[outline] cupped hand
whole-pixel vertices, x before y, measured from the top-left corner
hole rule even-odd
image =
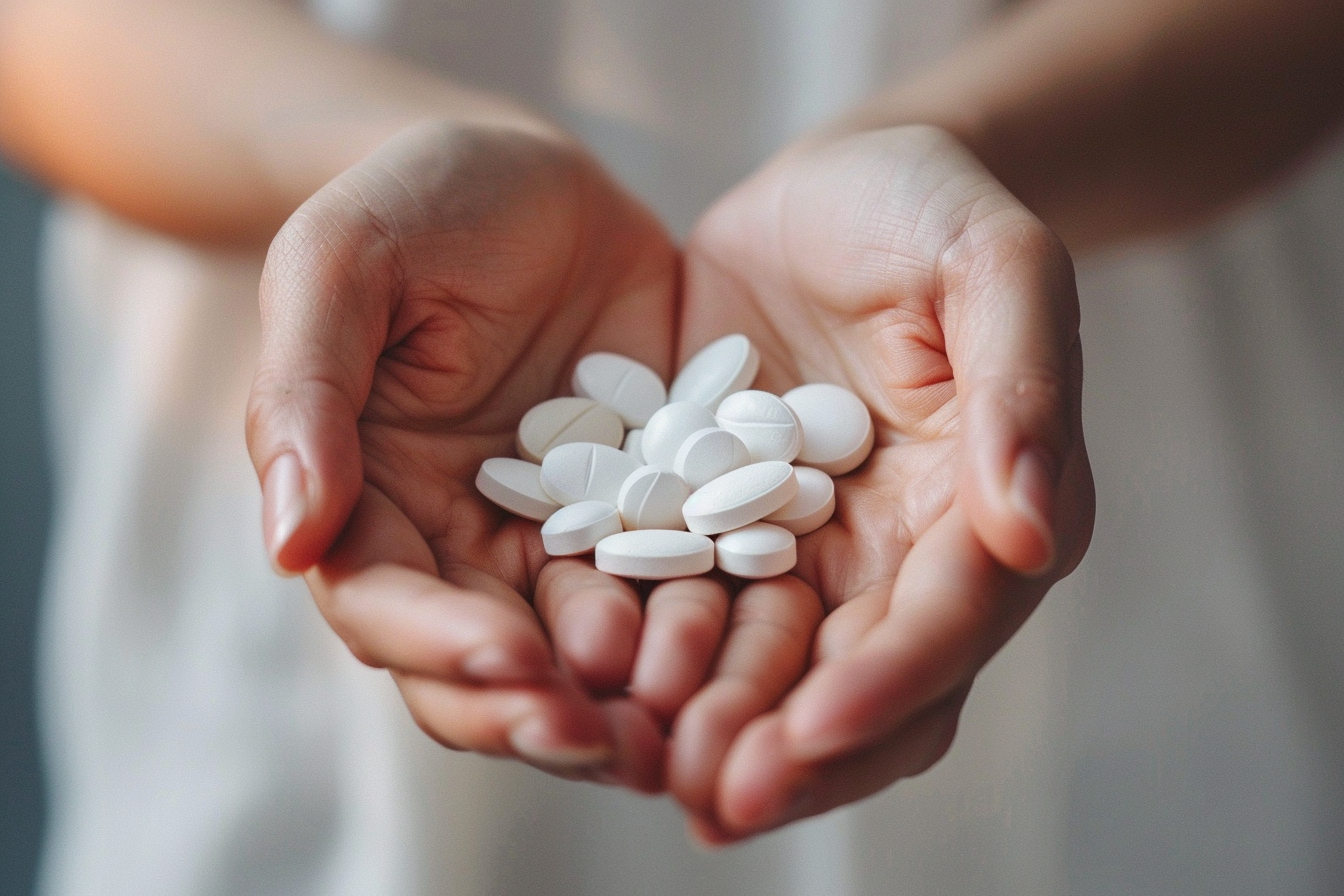
[[[801,540],[795,575],[746,586],[737,596],[714,673],[677,716],[669,752],[669,786],[691,815],[693,832],[707,842],[728,842],[859,799],[930,766],[947,750],[974,676],[1027,618],[1051,585],[1078,564],[1091,536],[1094,494],[1081,428],[1081,356],[1072,266],[1062,245],[953,138],[933,128],[910,126],[815,142],[784,153],[710,209],[688,243],[681,346],[684,354],[725,332],[744,332],[763,353],[758,387],[779,393],[803,382],[837,382],[863,397],[875,416],[877,446],[862,468],[837,480],[836,517]]]
[[[679,256],[660,225],[572,142],[552,134],[425,123],[405,130],[317,193],[287,223],[272,245],[262,282],[263,350],[249,408],[248,444],[263,487],[266,540],[277,569],[305,574],[324,617],[360,660],[391,670],[417,723],[445,746],[519,758],[559,774],[595,777],[650,791],[661,786],[663,741],[658,714],[623,696],[633,674],[644,611],[633,587],[577,561],[546,562],[536,524],[512,518],[481,498],[472,483],[483,458],[512,454],[517,421],[530,406],[561,392],[577,358],[593,350],[617,350],[669,373]],[[670,685],[674,710],[705,674],[708,656]],[[690,585],[701,602],[727,607],[718,585]]]

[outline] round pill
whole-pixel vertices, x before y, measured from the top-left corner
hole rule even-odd
[[[692,401],[712,411],[716,410],[722,400],[728,395],[750,387],[759,370],[760,358],[758,351],[744,335],[732,334],[721,338],[704,347],[686,363],[674,380],[669,391],[670,402]]]
[[[834,483],[830,476],[817,468],[798,466],[793,469],[799,486],[796,496],[778,510],[766,516],[765,521],[786,529],[796,536],[802,536],[818,529],[830,519],[834,512],[836,504]]]
[[[694,492],[683,506],[683,515],[690,532],[709,535],[743,527],[759,520],[782,507],[797,494],[798,484],[793,468],[786,462],[767,461],[746,466],[723,475]]]
[[[624,428],[617,414],[592,399],[576,397],[563,397],[544,401],[527,412],[520,422],[517,434],[517,451],[524,460],[540,463],[549,450],[559,445],[576,442],[589,442],[615,447],[620,445],[624,436]]]
[[[795,414],[781,398],[770,393],[757,390],[746,390],[729,395],[720,404],[715,416],[719,426],[740,438],[747,448],[753,462],[772,461],[792,462],[798,454],[801,444],[801,426]]]
[[[541,466],[514,458],[489,458],[482,463],[475,481],[476,487],[481,494],[500,507],[516,515],[538,521],[545,521],[561,506],[543,491],[541,484]]]
[[[582,501],[596,500],[615,505],[623,483],[639,466],[635,459],[617,448],[594,443],[576,442],[557,446],[547,453],[541,465],[541,485],[545,493],[561,505],[569,505]]]
[[[640,443],[645,462],[668,471],[673,471],[675,459],[681,446],[688,437],[700,429],[717,427],[714,416],[704,407],[694,402],[681,401],[671,403],[658,410],[646,424]]]
[[[616,353],[600,352],[587,355],[576,366],[572,379],[574,395],[595,400],[616,413],[626,427],[635,428],[642,427],[654,413],[667,402],[667,389],[657,373],[642,363]]]
[[[795,566],[797,559],[795,535],[783,528],[769,523],[760,522],[720,534],[715,541],[716,566],[724,572],[744,578],[766,578],[784,574]]]
[[[747,448],[739,438],[726,430],[716,427],[710,427],[693,432],[682,444],[673,463],[673,472],[685,480],[691,489],[697,489],[724,474],[752,462]]]
[[[844,475],[861,465],[870,452],[874,443],[874,427],[870,413],[860,398],[843,387],[825,383],[814,383],[797,387],[784,394],[781,399],[796,413],[802,429],[802,446],[796,459],[797,463],[819,469],[833,476]]]
[[[678,474],[661,470],[655,466],[647,465],[635,470],[621,486],[617,501],[617,505],[624,528],[628,530],[649,529],[662,529],[683,530],[685,525],[682,508],[692,490]]]
[[[638,579],[664,579],[700,575],[713,569],[715,558],[714,544],[707,536],[680,531],[646,529],[611,535],[599,542],[596,548],[595,563],[598,569],[609,574]]]
[[[642,466],[645,462],[641,446],[643,433],[643,429],[632,429],[627,432],[622,446],[622,450],[634,457]]]
[[[599,541],[606,537],[623,531],[618,511],[613,505],[599,501],[583,501],[560,508],[551,515],[541,527],[541,534],[544,548],[547,554],[554,557],[579,555],[593,551]]]

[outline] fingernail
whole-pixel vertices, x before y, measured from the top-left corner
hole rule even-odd
[[[537,677],[537,671],[524,664],[511,652],[499,645],[490,644],[478,648],[468,654],[461,663],[462,672],[470,678],[491,682],[514,682],[531,681]]]
[[[1036,448],[1026,448],[1018,453],[1009,486],[1008,499],[1013,508],[1036,527],[1053,555],[1053,526],[1054,484],[1053,467]],[[1050,555],[1041,567],[1048,566],[1052,559]]]
[[[281,568],[277,562],[277,558],[308,513],[308,502],[303,468],[294,452],[287,452],[274,460],[268,469],[263,489],[264,518],[266,522],[267,542],[268,550],[272,563],[281,574],[288,575],[292,573]]]
[[[612,746],[604,743],[582,746],[555,742],[551,727],[542,719],[533,717],[514,727],[509,736],[509,742],[519,756],[530,762],[541,766],[569,772],[590,772],[609,764],[614,756]]]

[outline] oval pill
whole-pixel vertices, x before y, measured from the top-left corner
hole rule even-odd
[[[693,432],[682,444],[673,463],[673,472],[682,478],[692,489],[696,489],[726,473],[746,465],[752,461],[746,445],[735,435],[721,428],[711,427]]]
[[[623,525],[626,530],[649,529],[683,530],[686,526],[681,510],[692,489],[678,474],[665,471],[651,465],[646,465],[634,471],[621,486],[616,505]]]
[[[536,405],[524,415],[519,425],[516,442],[518,453],[525,460],[540,463],[551,449],[559,445],[576,442],[588,442],[617,447],[621,445],[624,435],[624,428],[619,417],[612,411],[592,399],[577,397],[562,397],[548,400]]]
[[[642,465],[646,462],[644,458],[641,446],[643,433],[643,429],[632,429],[627,432],[621,449],[633,457]]]
[[[833,476],[839,476],[854,470],[867,458],[874,444],[875,431],[869,410],[860,398],[845,388],[829,383],[814,383],[797,387],[784,394],[781,399],[796,413],[802,429],[802,445],[795,462],[819,469]]]
[[[639,466],[634,458],[617,448],[606,445],[584,442],[575,442],[557,446],[548,452],[541,464],[541,485],[546,494],[561,505],[570,505],[583,501],[596,500],[615,505],[623,483]]]
[[[737,436],[746,446],[753,462],[774,461],[792,462],[797,456],[802,443],[801,425],[793,410],[778,396],[759,390],[744,390],[727,396],[720,404],[715,416],[719,426]]]
[[[601,501],[583,501],[557,509],[540,528],[544,548],[547,554],[554,557],[579,555],[592,551],[602,539],[622,531],[621,521],[615,506]]]
[[[786,462],[768,461],[748,465],[723,475],[694,492],[683,506],[683,515],[690,532],[711,535],[742,527],[757,521],[779,509],[797,494],[798,484],[793,468]]]
[[[778,510],[767,515],[764,520],[786,529],[796,536],[802,536],[818,529],[830,519],[834,512],[836,504],[834,481],[825,472],[812,467],[798,466],[793,469],[799,486],[796,496]]]
[[[678,451],[687,438],[698,430],[717,427],[714,416],[704,407],[694,402],[680,401],[666,405],[655,413],[644,428],[640,443],[645,462],[672,472]]]
[[[715,542],[716,565],[724,572],[744,578],[768,578],[786,573],[796,565],[797,557],[795,536],[785,529],[769,523],[758,522],[719,535]]]
[[[596,548],[595,563],[599,570],[614,575],[637,579],[663,579],[701,575],[713,569],[715,561],[714,542],[707,537],[684,531],[676,531],[647,529],[611,535],[599,542]]]
[[[482,463],[475,481],[476,488],[485,497],[506,511],[531,520],[544,521],[560,508],[559,504],[546,494],[541,485],[541,466],[514,458],[489,458]]]
[[[595,400],[616,413],[626,428],[641,428],[654,413],[667,402],[667,390],[660,376],[648,366],[625,356],[608,352],[599,352],[588,355],[581,359],[575,369],[571,384],[575,395]]]
[[[728,395],[750,387],[758,372],[760,363],[759,352],[743,334],[730,334],[708,344],[693,356],[683,367],[674,380],[669,391],[669,402],[692,401],[712,411],[716,410],[722,400]]]

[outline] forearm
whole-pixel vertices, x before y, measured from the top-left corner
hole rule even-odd
[[[290,9],[261,0],[0,0],[0,146],[16,161],[56,188],[85,194],[132,220],[176,235],[213,242],[264,244],[299,203],[402,126],[429,116],[543,128],[511,103],[454,87],[436,77],[325,34]]]
[[[964,140],[1011,190],[1077,249],[1132,236],[1169,230],[1205,219],[1239,197],[1277,177],[1336,127],[1344,110],[1344,4],[1329,0],[1041,0],[1015,10],[931,71],[875,99],[848,118],[842,128],[922,121],[943,126]]]

